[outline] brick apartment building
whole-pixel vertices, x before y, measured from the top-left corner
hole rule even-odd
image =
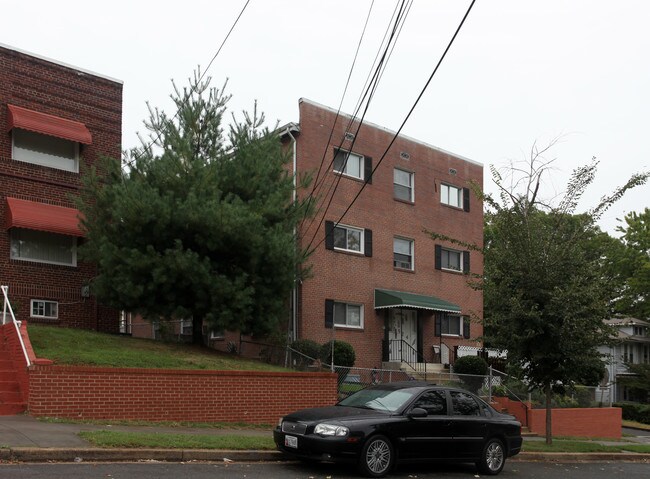
[[[483,294],[467,285],[471,274],[483,274],[483,259],[480,254],[443,241],[433,241],[425,229],[480,246],[483,241],[483,210],[481,202],[469,192],[470,181],[482,186],[484,169],[481,164],[403,136],[399,136],[382,161],[384,153],[395,133],[365,122],[357,133],[358,124],[349,125],[350,117],[303,98],[299,103],[300,121],[285,127],[283,139],[294,153],[296,172],[316,172],[323,163],[317,183],[324,182],[318,190],[319,210],[314,222],[306,221],[301,230],[302,245],[316,247],[309,259],[313,274],[299,286],[293,323],[293,337],[311,339],[323,344],[333,338],[351,343],[355,349],[358,367],[378,367],[387,362],[413,361],[432,363],[452,363],[454,347],[460,345],[478,346],[476,338],[482,336]],[[360,196],[341,220],[343,215],[379,161],[381,162]]]
[[[73,199],[79,193],[81,163],[94,166],[101,155],[121,158],[122,82],[31,54],[0,44],[0,284],[9,286],[9,296],[19,320],[112,332],[118,330],[118,312],[98,305],[86,288],[96,272],[94,266],[77,260],[77,247],[84,241]]]

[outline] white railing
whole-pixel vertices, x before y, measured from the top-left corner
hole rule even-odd
[[[20,322],[16,320],[15,316],[8,297],[8,286],[2,285],[0,287],[2,291],[4,298],[4,303],[2,321],[3,325],[8,323],[7,314],[7,309],[10,314],[10,318],[16,330],[17,335],[25,358],[28,368],[31,364],[20,330]]]

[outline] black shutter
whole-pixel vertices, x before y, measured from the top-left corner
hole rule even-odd
[[[325,245],[326,249],[331,250],[335,249],[334,248],[334,223],[331,221],[325,221],[325,234],[326,236],[325,241]]]
[[[333,328],[334,322],[334,301],[326,298],[325,303],[325,328],[329,328],[329,329]]]
[[[368,229],[364,229],[364,253],[366,257],[372,257],[372,230]]]
[[[470,252],[468,251],[464,251],[463,254],[463,272],[467,274],[470,272]]]
[[[469,317],[465,316],[464,318],[463,316],[463,336],[466,340],[470,338],[470,322]]]
[[[469,188],[463,188],[463,208],[465,212],[469,212],[470,210],[470,192]]]
[[[435,269],[440,270],[441,268],[441,263],[442,249],[441,245],[435,245]]]
[[[372,184],[372,158],[368,156],[364,156],[364,178],[368,184]]]
[[[441,337],[441,314],[443,313],[435,313],[435,329],[434,333],[435,337]]]

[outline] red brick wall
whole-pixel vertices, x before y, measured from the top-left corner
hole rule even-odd
[[[34,366],[29,370],[30,380],[29,413],[34,416],[46,417],[109,419],[135,419],[159,421],[238,422],[262,424],[276,424],[279,417],[294,410],[334,404],[337,399],[337,379],[334,373],[288,373],[233,371],[203,371],[103,368],[62,366]]]
[[[615,438],[620,438],[622,433],[622,408],[562,408],[552,410],[552,432],[554,436],[594,437]],[[546,409],[531,409],[529,413],[529,429],[540,435],[546,435]]]
[[[300,292],[298,337],[312,339],[322,343],[332,339],[333,331],[324,327],[324,300],[330,299],[364,305],[364,329],[358,330],[337,328],[334,333],[337,339],[349,342],[355,347],[358,367],[377,367],[381,365],[381,344],[385,334],[385,311],[374,309],[374,288],[381,288],[434,296],[461,306],[463,314],[482,316],[483,302],[481,292],[468,287],[466,275],[436,270],[434,266],[435,242],[422,230],[426,229],[481,246],[483,241],[483,206],[475,196],[471,196],[469,213],[440,204],[440,182],[463,188],[472,180],[482,186],[483,170],[481,165],[400,136],[395,142],[361,195],[341,223],[373,231],[373,257],[326,250],[324,221],[318,228],[312,246],[318,245],[308,261],[312,266],[312,276],[303,282]],[[319,202],[324,210],[329,197],[326,193],[331,185],[340,178],[333,200],[324,220],[337,221],[362,187],[364,182],[332,173],[331,163],[349,120],[340,116],[336,122],[332,139],[328,141],[335,119],[335,112],[303,100],[300,104],[300,132],[297,138],[298,172],[316,171],[324,155],[324,166],[318,181],[325,179]],[[372,158],[373,168],[377,165],[394,134],[376,126],[363,125],[351,150]],[[395,166],[415,173],[415,202],[411,204],[395,200],[393,190],[393,172]],[[402,236],[414,240],[414,272],[399,270],[393,267],[393,236]],[[426,360],[432,361],[432,345],[441,342],[434,334],[434,317],[429,311],[419,310],[419,316],[422,323],[423,351]],[[309,244],[323,216],[322,211],[313,223],[307,221],[301,230],[303,248]],[[471,252],[471,272],[480,275],[484,271],[481,254]],[[471,323],[471,338],[480,337],[483,333],[481,320]],[[465,339],[444,337],[444,341],[452,348],[458,344],[469,344]],[[410,153],[409,161],[400,158],[401,151]],[[350,149],[350,142],[343,142],[343,148]],[[449,168],[455,168],[457,175],[450,174]]]
[[[621,438],[622,412],[620,408],[558,408],[552,410],[552,431],[554,436],[595,437]],[[496,409],[504,408],[508,414],[514,415],[524,426],[528,426],[530,431],[544,436],[546,432],[546,409],[526,409],[523,403],[503,397],[494,397],[493,402],[497,404]]]
[[[84,123],[92,134],[92,144],[82,146],[81,153],[85,165],[96,165],[101,154],[120,159],[121,152],[122,83],[80,71],[6,48],[0,48],[0,283],[10,286],[9,294],[19,319],[28,319],[31,298],[59,301],[59,319],[55,324],[113,332],[117,330],[117,312],[98,305],[94,298],[81,298],[81,287],[95,275],[94,265],[81,263],[74,267],[10,260],[8,232],[5,228],[6,196],[74,208],[72,197],[77,196],[80,185],[80,174],[13,160],[11,156],[11,132],[7,130],[7,103]]]
[[[12,321],[7,324],[0,326],[0,340],[4,341],[4,346],[10,354],[16,373],[15,379],[18,381],[23,399],[26,402],[28,398],[29,383],[27,363],[19,338],[16,328]],[[28,354],[31,353],[30,362],[33,356],[33,352],[25,332],[23,339],[27,338],[26,345]],[[26,331],[26,325],[22,324],[21,331]]]

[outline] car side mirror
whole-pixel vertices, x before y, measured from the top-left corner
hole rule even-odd
[[[427,417],[428,415],[427,411],[422,408],[416,407],[414,408],[407,413],[408,417],[413,418],[418,418]]]

